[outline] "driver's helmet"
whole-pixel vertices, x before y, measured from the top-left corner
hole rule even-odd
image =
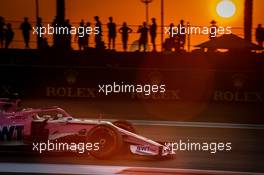
[[[57,114],[57,118],[59,119],[63,118],[63,114]]]
[[[59,113],[60,114],[58,114],[52,119],[55,120],[59,120],[63,118],[63,115]]]

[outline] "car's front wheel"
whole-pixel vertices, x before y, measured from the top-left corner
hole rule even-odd
[[[94,146],[96,143],[99,147],[99,149],[95,150],[95,149],[90,151],[90,154],[96,158],[101,159],[106,159],[114,156],[118,154],[118,152],[122,146],[123,141],[122,138],[122,137],[115,127],[114,129],[111,125],[104,124],[100,124],[91,129],[88,133],[87,138],[88,142],[91,142]]]

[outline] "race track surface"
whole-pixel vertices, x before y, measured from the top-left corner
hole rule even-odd
[[[253,172],[264,173],[264,160],[263,156],[264,150],[264,142],[263,138],[264,134],[264,129],[245,129],[231,128],[227,129],[223,128],[199,127],[160,126],[137,125],[136,128],[138,132],[145,136],[155,140],[162,141],[176,142],[180,140],[188,140],[195,142],[232,142],[232,150],[227,152],[225,151],[212,154],[208,152],[190,151],[177,152],[173,159],[163,160],[150,160],[142,158],[126,157],[120,156],[111,160],[96,160],[92,157],[78,156],[32,156],[24,154],[13,154],[1,155],[0,160],[2,162],[39,163],[73,164],[88,165],[126,166],[133,167],[175,168],[188,169],[213,170],[247,172]]]

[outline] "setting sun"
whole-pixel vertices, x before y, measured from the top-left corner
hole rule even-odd
[[[217,4],[216,9],[218,15],[224,18],[230,18],[230,17],[234,16],[234,15],[236,11],[236,7],[234,3],[230,0],[223,0]]]

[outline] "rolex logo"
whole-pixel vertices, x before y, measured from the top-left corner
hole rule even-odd
[[[232,77],[233,82],[233,86],[236,88],[242,88],[244,86],[245,82],[245,75],[241,74],[234,74]]]
[[[77,77],[78,73],[75,71],[71,69],[72,70],[68,70],[64,73],[65,75],[65,76],[67,83],[71,85],[76,83],[77,79]]]

